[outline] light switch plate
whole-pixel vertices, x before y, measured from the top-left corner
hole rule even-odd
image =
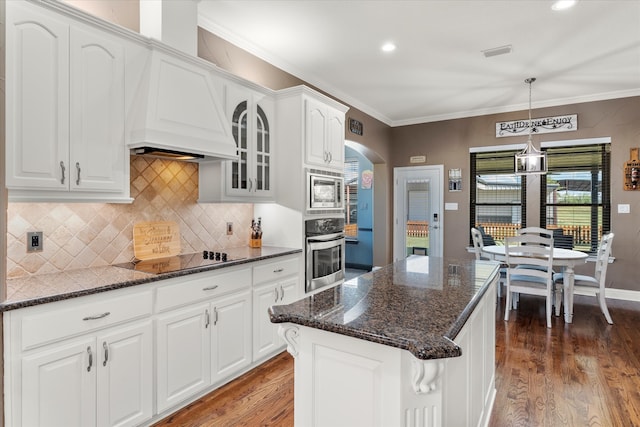
[[[618,209],[618,213],[622,214],[623,213],[630,213],[630,205],[628,204],[619,204],[617,205]]]

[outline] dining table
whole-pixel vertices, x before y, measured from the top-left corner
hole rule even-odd
[[[587,253],[575,250],[562,248],[548,248],[552,251],[553,261],[553,266],[563,267],[563,293],[564,317],[566,323],[572,323],[573,311],[573,293],[575,277],[574,269],[575,265],[586,262],[589,255]],[[482,250],[490,259],[502,262],[505,262],[505,246],[499,245],[489,245],[483,247]]]

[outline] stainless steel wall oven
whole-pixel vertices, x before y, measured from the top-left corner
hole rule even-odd
[[[331,286],[344,281],[345,261],[345,251],[344,218],[323,218],[319,219],[312,219],[305,221],[306,251],[306,293],[325,287]]]

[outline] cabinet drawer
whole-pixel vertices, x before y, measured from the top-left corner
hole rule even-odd
[[[40,306],[36,309],[23,314],[21,318],[22,348],[24,350],[71,336],[81,334],[133,319],[151,315],[152,311],[152,292],[146,291],[112,297],[105,297],[104,294],[88,296],[49,305]]]
[[[175,307],[206,299],[251,286],[251,269],[245,267],[244,269],[225,272],[208,272],[200,273],[190,276],[173,279],[171,283],[157,288],[157,311],[163,311]]]
[[[293,275],[299,275],[299,258],[290,259],[285,259],[260,265],[254,267],[254,279],[253,284],[256,285],[276,281],[282,278]]]

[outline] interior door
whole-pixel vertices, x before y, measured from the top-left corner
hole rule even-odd
[[[443,189],[443,165],[427,166],[394,168],[394,261],[403,259],[410,255],[430,255],[439,257],[443,256]]]

